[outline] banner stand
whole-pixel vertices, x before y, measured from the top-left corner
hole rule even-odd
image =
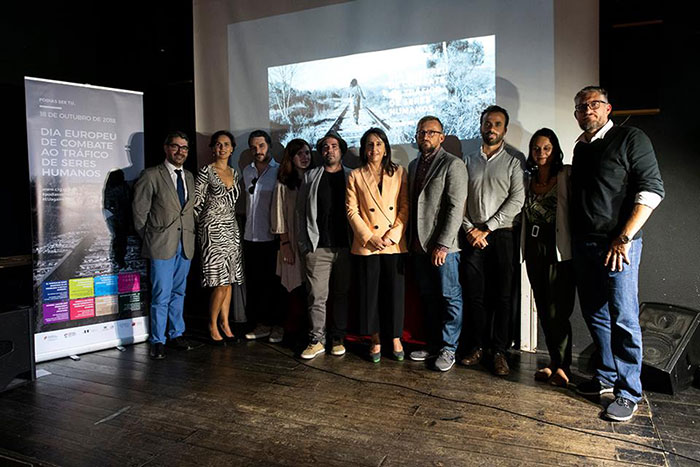
[[[140,256],[140,240],[133,230],[131,211],[131,189],[144,167],[143,126],[143,95],[139,92],[25,77],[28,150],[32,208],[35,349],[37,362],[143,341],[148,338],[148,284],[146,261]]]

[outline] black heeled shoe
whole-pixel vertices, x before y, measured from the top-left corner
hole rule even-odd
[[[228,343],[234,343],[232,344],[240,343],[241,339],[240,338],[236,336],[236,334],[232,332],[233,336],[227,336],[224,331],[221,325],[221,323],[218,323],[220,334],[221,332],[224,341]]]
[[[208,342],[208,344],[216,347],[222,347],[226,345],[226,341],[223,337],[221,340],[217,340],[210,336]]]
[[[225,345],[226,341],[224,336],[219,340],[213,338],[212,333],[211,335],[212,331],[211,326],[209,326],[210,333],[209,337],[207,340],[208,344],[216,347],[220,347]],[[217,326],[217,331],[218,329],[218,324]]]

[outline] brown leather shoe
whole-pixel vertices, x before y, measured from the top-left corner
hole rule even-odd
[[[467,366],[472,366],[476,365],[480,362],[483,357],[483,348],[475,348],[469,353],[461,360],[461,364]]]
[[[501,352],[499,352],[494,355],[493,360],[493,373],[498,376],[505,376],[509,375],[510,371],[508,363],[505,354]]]

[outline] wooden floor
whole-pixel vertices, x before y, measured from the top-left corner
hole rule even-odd
[[[244,343],[223,348],[201,347],[189,352],[170,351],[165,361],[150,361],[146,344],[83,355],[80,361],[64,359],[38,365],[52,374],[0,394],[0,465],[123,466],[228,465],[410,465],[427,466],[468,465],[700,465],[691,459],[700,459],[700,389],[692,388],[676,398],[648,393],[633,421],[617,425],[600,419],[601,405],[575,395],[573,391],[535,383],[532,378],[538,356],[513,354],[515,372],[505,380],[494,377],[484,369],[456,368],[445,374],[426,369],[423,363],[392,361],[386,358],[374,365],[361,358],[366,348],[358,346],[342,357],[320,356],[308,363],[297,360],[288,348],[261,343]]]

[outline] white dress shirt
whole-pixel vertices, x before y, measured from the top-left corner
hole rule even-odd
[[[254,161],[243,169],[243,178],[246,203],[246,221],[245,226],[244,239],[248,241],[261,242],[272,241],[275,237],[271,232],[271,209],[272,197],[277,180],[279,165],[272,157],[265,170],[259,175]],[[253,193],[249,193],[252,186],[254,188]],[[255,185],[253,185],[253,179],[257,179]]]
[[[169,173],[174,185],[174,186],[177,191],[177,180],[178,176],[175,170],[181,170],[181,174],[184,188],[185,198],[186,202],[188,199],[188,194],[187,185],[185,181],[185,175],[183,166],[179,168],[175,166],[166,159],[165,161],[165,165]]]

